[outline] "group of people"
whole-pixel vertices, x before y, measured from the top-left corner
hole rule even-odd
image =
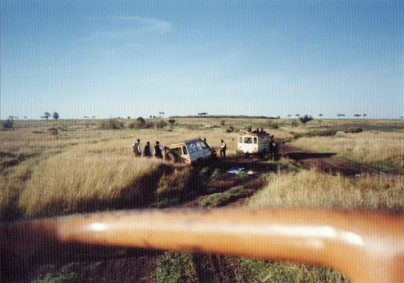
[[[148,140],[142,152],[141,142],[140,139],[137,139],[132,146],[133,151],[136,157],[139,157],[143,155],[145,157],[153,157],[153,151],[152,146],[151,146],[149,141]],[[158,140],[156,143],[154,147],[154,156],[161,159],[163,158],[163,154],[164,147],[161,146]]]

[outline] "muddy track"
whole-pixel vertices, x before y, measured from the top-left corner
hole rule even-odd
[[[330,174],[335,175],[339,174],[348,177],[357,177],[363,174],[365,174],[377,176],[389,173],[396,173],[394,172],[385,172],[381,170],[367,166],[363,165],[350,161],[342,159],[336,158],[337,153],[323,153],[305,152],[299,149],[286,144],[282,148],[282,156],[291,160],[299,167],[303,169],[308,169],[315,168],[321,172]]]

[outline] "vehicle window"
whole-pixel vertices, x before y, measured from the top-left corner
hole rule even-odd
[[[189,144],[188,145],[188,149],[190,154],[195,153],[193,152],[197,151],[197,148],[195,143],[191,143]]]
[[[257,144],[258,140],[258,138],[256,137],[254,137],[254,144]]]
[[[248,144],[252,144],[252,138],[250,137],[245,137],[244,139],[244,143]]]
[[[177,147],[179,148],[173,148],[172,150],[175,154],[180,155],[182,155],[182,151],[181,147]]]
[[[200,151],[202,151],[202,146],[200,142],[197,142],[196,145],[197,145],[197,149]]]
[[[240,137],[239,139],[239,143],[243,143],[243,137]]]
[[[202,147],[202,149],[207,149],[208,148],[206,144],[204,142],[200,142],[200,143]]]
[[[189,153],[188,152],[186,146],[183,146],[182,150],[183,148],[183,152],[185,155]]]

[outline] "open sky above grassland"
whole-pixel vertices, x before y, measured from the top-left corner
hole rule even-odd
[[[71,0],[64,1],[34,0],[30,1],[1,0],[1,30],[0,35],[1,77],[0,118],[4,119],[11,115],[37,119],[46,111],[58,111],[63,118],[126,116],[148,116],[163,111],[168,115],[185,115],[206,112],[213,114],[284,116],[297,113],[335,117],[339,112],[348,115],[367,113],[370,118],[397,118],[404,115],[404,30],[404,1],[175,1]]]

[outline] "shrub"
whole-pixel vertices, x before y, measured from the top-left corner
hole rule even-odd
[[[139,117],[135,120],[137,121],[141,124],[146,124],[146,122],[144,118],[143,117]]]
[[[235,127],[231,126],[227,129],[226,128],[226,133],[230,133],[234,132],[234,128]]]
[[[174,125],[176,121],[175,119],[170,119],[169,122],[171,125]]]
[[[14,120],[10,119],[5,120],[7,121],[3,121],[2,125],[4,129],[13,129],[14,127]]]
[[[349,128],[343,132],[347,133],[359,133],[363,132],[363,128],[357,127],[351,127],[353,128]]]
[[[300,122],[304,124],[305,124],[314,119],[313,117],[308,115],[303,115],[305,116],[299,117]]]
[[[279,129],[279,124],[275,122],[269,121],[268,126],[270,129]]]
[[[54,135],[58,135],[58,129],[56,128],[50,128],[48,129],[51,134]]]
[[[155,126],[154,123],[150,122],[146,122],[145,120],[144,124],[141,120],[137,119],[137,120],[132,122],[128,124],[128,128],[133,129],[146,129],[153,128]]]
[[[297,127],[298,126],[298,122],[295,120],[294,119],[291,123],[291,127]]]
[[[160,121],[157,123],[156,122],[156,127],[159,129],[161,129],[169,125],[164,121],[162,120]]]
[[[102,129],[120,129],[124,127],[124,124],[118,120],[116,119],[110,119],[108,120],[102,121],[101,126]]]

